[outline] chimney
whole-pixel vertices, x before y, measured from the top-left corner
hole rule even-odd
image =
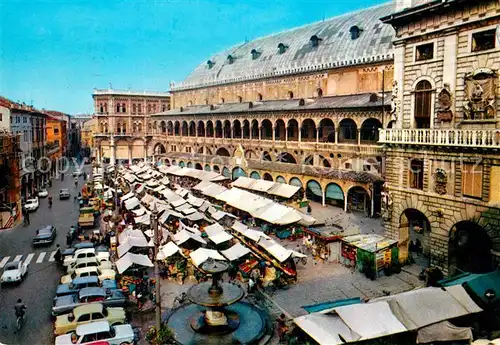
[[[414,0],[395,0],[395,12],[399,12],[412,7],[414,2]]]

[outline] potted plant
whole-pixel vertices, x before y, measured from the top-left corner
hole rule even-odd
[[[162,324],[158,332],[156,326],[151,326],[148,330],[145,336],[145,340],[150,344],[155,345],[163,345],[174,344],[174,339],[173,341],[174,334],[172,330],[166,325]]]

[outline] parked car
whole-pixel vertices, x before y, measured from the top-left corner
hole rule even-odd
[[[73,173],[73,174],[74,177],[78,177],[82,175],[83,173],[80,169],[76,169]]]
[[[83,288],[88,287],[99,287],[99,280],[97,276],[87,276],[85,277],[78,277],[74,279],[71,283],[67,284],[61,284],[57,286],[56,293],[56,297],[60,297],[62,296],[75,294]]]
[[[38,197],[40,198],[44,198],[48,196],[48,194],[49,194],[47,189],[44,188],[42,189],[38,192]]]
[[[105,288],[97,287],[88,287],[80,290],[77,294],[58,297],[54,299],[52,311],[52,316],[58,316],[69,312],[78,306],[90,303],[98,302],[108,307],[125,307],[127,299],[121,290],[113,290],[108,293]]]
[[[107,321],[101,321],[82,325],[77,327],[75,332],[55,337],[55,345],[67,345],[76,344],[80,345],[101,344],[106,341],[110,345],[131,345],[136,341],[133,329],[130,324],[111,326]],[[76,341],[72,341],[72,338],[76,339]]]
[[[97,257],[91,257],[89,258],[85,258],[79,259],[73,263],[68,266],[67,267],[67,274],[71,274],[73,272],[77,269],[88,267],[97,267],[100,269],[112,269],[112,265],[110,261],[105,260],[99,261]]]
[[[20,261],[17,261],[6,264],[4,268],[4,271],[0,279],[2,284],[9,283],[20,282],[28,272],[28,264],[25,264]]]
[[[60,200],[64,200],[69,199],[71,195],[70,194],[69,189],[61,189],[59,193],[59,198]]]
[[[92,303],[76,307],[72,312],[58,316],[55,321],[54,330],[55,335],[61,335],[75,330],[78,326],[92,322],[103,321],[107,321],[112,326],[126,323],[126,314],[124,308],[119,307],[109,308],[99,303]]]
[[[110,279],[115,280],[116,272],[112,269],[104,268],[102,269],[98,267],[92,266],[88,267],[80,268],[69,274],[61,277],[61,284],[68,284],[72,282],[75,278],[80,277],[93,276],[97,276],[100,282],[106,279]]]
[[[39,201],[38,197],[34,197],[36,198],[26,200],[25,207],[27,211],[32,212],[36,211],[39,207]]]
[[[81,258],[97,257],[100,261],[109,261],[110,256],[108,252],[100,251],[96,251],[96,249],[94,248],[84,248],[80,249],[77,249],[72,256],[66,256],[64,259],[64,263],[63,261],[64,266],[68,266],[74,262]]]
[[[35,246],[45,244],[51,244],[54,240],[56,236],[57,232],[56,228],[51,225],[38,229],[36,232],[34,237],[32,241],[33,246]]]

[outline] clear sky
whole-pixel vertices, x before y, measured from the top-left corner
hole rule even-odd
[[[35,107],[62,111],[70,114],[91,113],[93,108],[91,95],[93,88],[108,88],[110,84],[116,89],[167,91],[171,81],[181,82],[197,64],[209,59],[211,55],[241,42],[362,8],[385,2],[381,0],[244,0],[228,1],[208,0],[132,1],[100,0],[92,1],[70,0],[60,1],[56,0],[34,1],[0,0],[0,95],[16,101],[32,102]]]

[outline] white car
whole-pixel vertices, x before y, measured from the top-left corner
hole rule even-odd
[[[12,262],[5,265],[4,271],[1,277],[1,284],[8,283],[20,282],[24,277],[27,273],[28,269],[28,265],[23,263],[19,261],[14,261],[16,262]]]
[[[110,260],[110,256],[109,252],[99,252],[101,251],[96,252],[95,248],[84,248],[76,250],[73,256],[69,256],[64,259],[63,265],[67,267],[74,263],[75,262],[80,259],[97,257],[98,261],[100,262],[104,261],[108,261]]]
[[[130,324],[110,326],[107,321],[100,321],[81,325],[77,327],[75,332],[55,337],[55,345],[68,345],[77,344],[81,345],[88,344],[93,344],[97,342],[106,342],[110,345],[130,345],[134,344],[135,336],[132,328]]]
[[[25,207],[27,211],[31,212],[36,211],[39,207],[39,201],[38,197],[34,197],[36,198],[26,200]]]
[[[41,189],[38,193],[38,197],[43,198],[47,197],[48,195],[49,194],[47,189]]]

